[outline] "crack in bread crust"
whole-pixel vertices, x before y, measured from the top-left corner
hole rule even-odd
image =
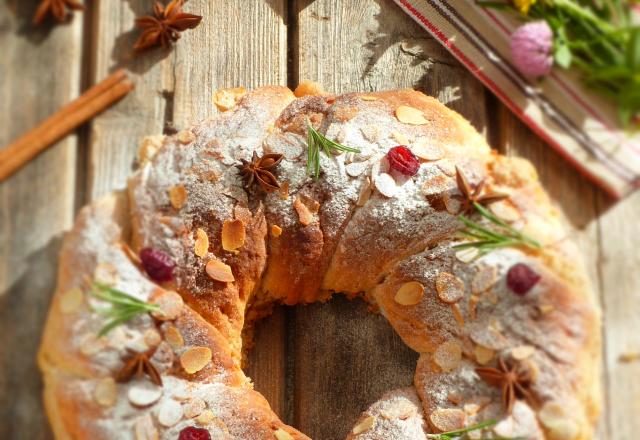
[[[526,161],[496,155],[465,119],[427,96],[411,90],[295,98],[286,87],[264,87],[247,93],[232,110],[166,139],[129,181],[128,197],[116,193],[83,209],[61,255],[59,284],[49,314],[39,358],[45,378],[47,410],[58,438],[113,438],[114,433],[149,431],[163,438],[176,438],[180,429],[194,422],[188,415],[200,411],[212,417],[202,422],[212,433],[245,439],[268,438],[280,429],[299,440],[307,437],[279,420],[240,369],[244,341],[254,321],[267,314],[270,303],[298,304],[324,300],[334,292],[360,294],[377,306],[408,346],[421,354],[415,377],[415,389],[391,391],[364,414],[349,439],[418,438],[455,420],[471,423],[490,418],[501,420],[494,430],[501,435],[548,439],[589,440],[599,408],[599,315],[576,249],[561,235],[561,217],[539,185],[535,171]],[[546,245],[541,253],[506,248],[464,263],[458,258],[450,240],[460,224],[450,204],[457,192],[454,166],[461,167],[473,185],[483,181],[494,190],[511,193],[508,201],[495,205],[499,213]],[[96,337],[102,319],[88,306],[93,300],[84,295],[78,304],[69,301],[68,291],[86,287],[85,279],[106,276],[119,288],[145,301],[169,289],[178,292],[186,304],[176,319],[156,324],[148,315],[128,322],[104,338]],[[490,363],[515,353],[535,365],[538,375],[532,390],[537,402],[518,401],[511,416],[501,411],[498,391],[481,381],[474,371],[479,362]],[[159,398],[147,407],[135,407],[139,382],[114,386],[110,379],[120,367],[127,348],[138,350],[159,343],[155,359],[166,383]],[[284,154],[275,174],[288,191],[265,193],[257,187],[245,188],[235,166],[256,152]],[[152,247],[170,255],[177,264],[174,280],[158,289],[127,256],[120,243],[129,241],[134,251]],[[306,120],[329,138],[361,151],[329,157],[321,155],[322,178],[315,182],[306,172]],[[384,156],[390,147],[400,144],[429,150],[415,177],[395,175]],[[525,297],[516,297],[504,284],[508,268],[523,261],[542,275],[542,281]],[[192,375],[181,369],[185,352],[194,347],[210,349],[211,361]],[[242,222],[242,244],[237,251],[223,248],[223,224],[233,221]],[[219,282],[207,275],[206,264],[215,258],[231,268],[235,282]],[[465,290],[454,305],[438,291],[438,277],[444,274]],[[404,124],[395,114],[401,105],[419,110],[427,122],[421,125]],[[408,282],[419,283],[422,289],[415,302],[403,303],[396,298],[401,287]],[[391,198],[376,186],[380,174],[391,175],[396,185]],[[196,238],[204,233],[209,243],[205,253],[195,252]],[[367,199],[362,201],[363,186],[372,186]],[[553,418],[558,405],[567,413]]]

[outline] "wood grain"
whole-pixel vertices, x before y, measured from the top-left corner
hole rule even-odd
[[[55,282],[57,255],[63,231],[70,227],[73,217],[75,189],[77,136],[69,136],[45,152],[0,185],[0,439],[18,438],[45,439],[51,436],[41,403],[41,377],[34,362],[44,319]],[[5,145],[41,121],[80,93],[82,16],[66,26],[53,28],[48,24],[36,30],[29,25],[37,1],[12,0],[0,2],[0,46],[4,55],[0,58],[0,145]]]

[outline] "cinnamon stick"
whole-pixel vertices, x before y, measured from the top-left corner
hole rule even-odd
[[[98,114],[105,110],[130,92],[134,86],[123,70],[119,70],[90,89],[78,98],[63,107],[36,127],[30,130],[0,151],[0,182],[3,181],[47,148],[55,143]]]

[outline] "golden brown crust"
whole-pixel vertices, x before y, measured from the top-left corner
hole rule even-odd
[[[361,294],[380,309],[406,343],[421,354],[414,380],[425,414],[412,414],[408,423],[381,421],[377,428],[350,434],[354,439],[415,438],[415,432],[438,431],[447,423],[470,423],[488,418],[501,419],[493,434],[535,438],[588,440],[599,409],[599,314],[577,252],[562,232],[562,219],[539,184],[535,171],[527,161],[497,155],[463,117],[419,92],[406,90],[372,93],[294,97],[286,87],[267,87],[248,92],[235,90],[233,101],[218,107],[231,110],[164,141],[153,158],[150,153],[129,184],[129,197],[116,194],[83,209],[62,251],[58,289],[52,303],[38,360],[45,378],[45,404],[57,438],[113,438],[114,431],[126,436],[175,439],[181,428],[201,422],[213,434],[245,439],[285,437],[307,438],[281,423],[241,371],[242,330],[275,302],[294,304],[324,300],[334,292]],[[543,244],[543,251],[519,248],[500,249],[475,259],[460,258],[455,247],[458,237],[456,166],[476,185],[483,180],[488,191],[507,192],[511,197],[490,207],[495,213]],[[103,320],[93,309],[96,300],[87,297],[87,280],[103,280],[145,301],[177,291],[185,304],[176,315],[159,322],[146,315],[128,322],[104,338],[96,337]],[[481,364],[495,366],[499,357],[522,357],[537,374],[532,390],[535,400],[518,399],[511,416],[501,409],[498,389],[483,382],[474,370]],[[246,189],[236,167],[241,159],[248,160],[254,154],[281,153],[285,158],[274,171],[282,190],[268,193],[256,185]],[[144,379],[117,385],[112,381],[128,350],[139,351],[158,346],[151,359],[165,382],[160,391]],[[127,243],[135,254],[147,246],[165,252],[177,263],[173,281],[158,285],[148,279],[127,252]],[[308,123],[331,139],[360,151],[320,157],[321,179],[310,178],[306,169]],[[421,164],[416,176],[404,176],[390,168],[386,152],[398,143],[420,152]],[[542,280],[525,296],[515,295],[506,284],[507,271],[517,263],[526,263]],[[416,407],[415,391],[406,390],[385,395],[358,423],[393,406]],[[229,268],[234,281],[221,281],[206,270],[210,262]],[[406,283],[413,283],[407,296],[397,296]],[[151,395],[157,400],[139,405]]]

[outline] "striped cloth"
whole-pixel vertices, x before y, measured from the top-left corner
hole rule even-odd
[[[535,132],[589,178],[617,199],[624,196],[640,186],[640,134],[631,134],[620,126],[616,110],[610,102],[584,89],[573,72],[556,69],[542,81],[528,80],[512,65],[509,44],[511,32],[519,25],[516,14],[479,7],[471,0],[394,0],[398,5],[439,41],[488,88]]]

